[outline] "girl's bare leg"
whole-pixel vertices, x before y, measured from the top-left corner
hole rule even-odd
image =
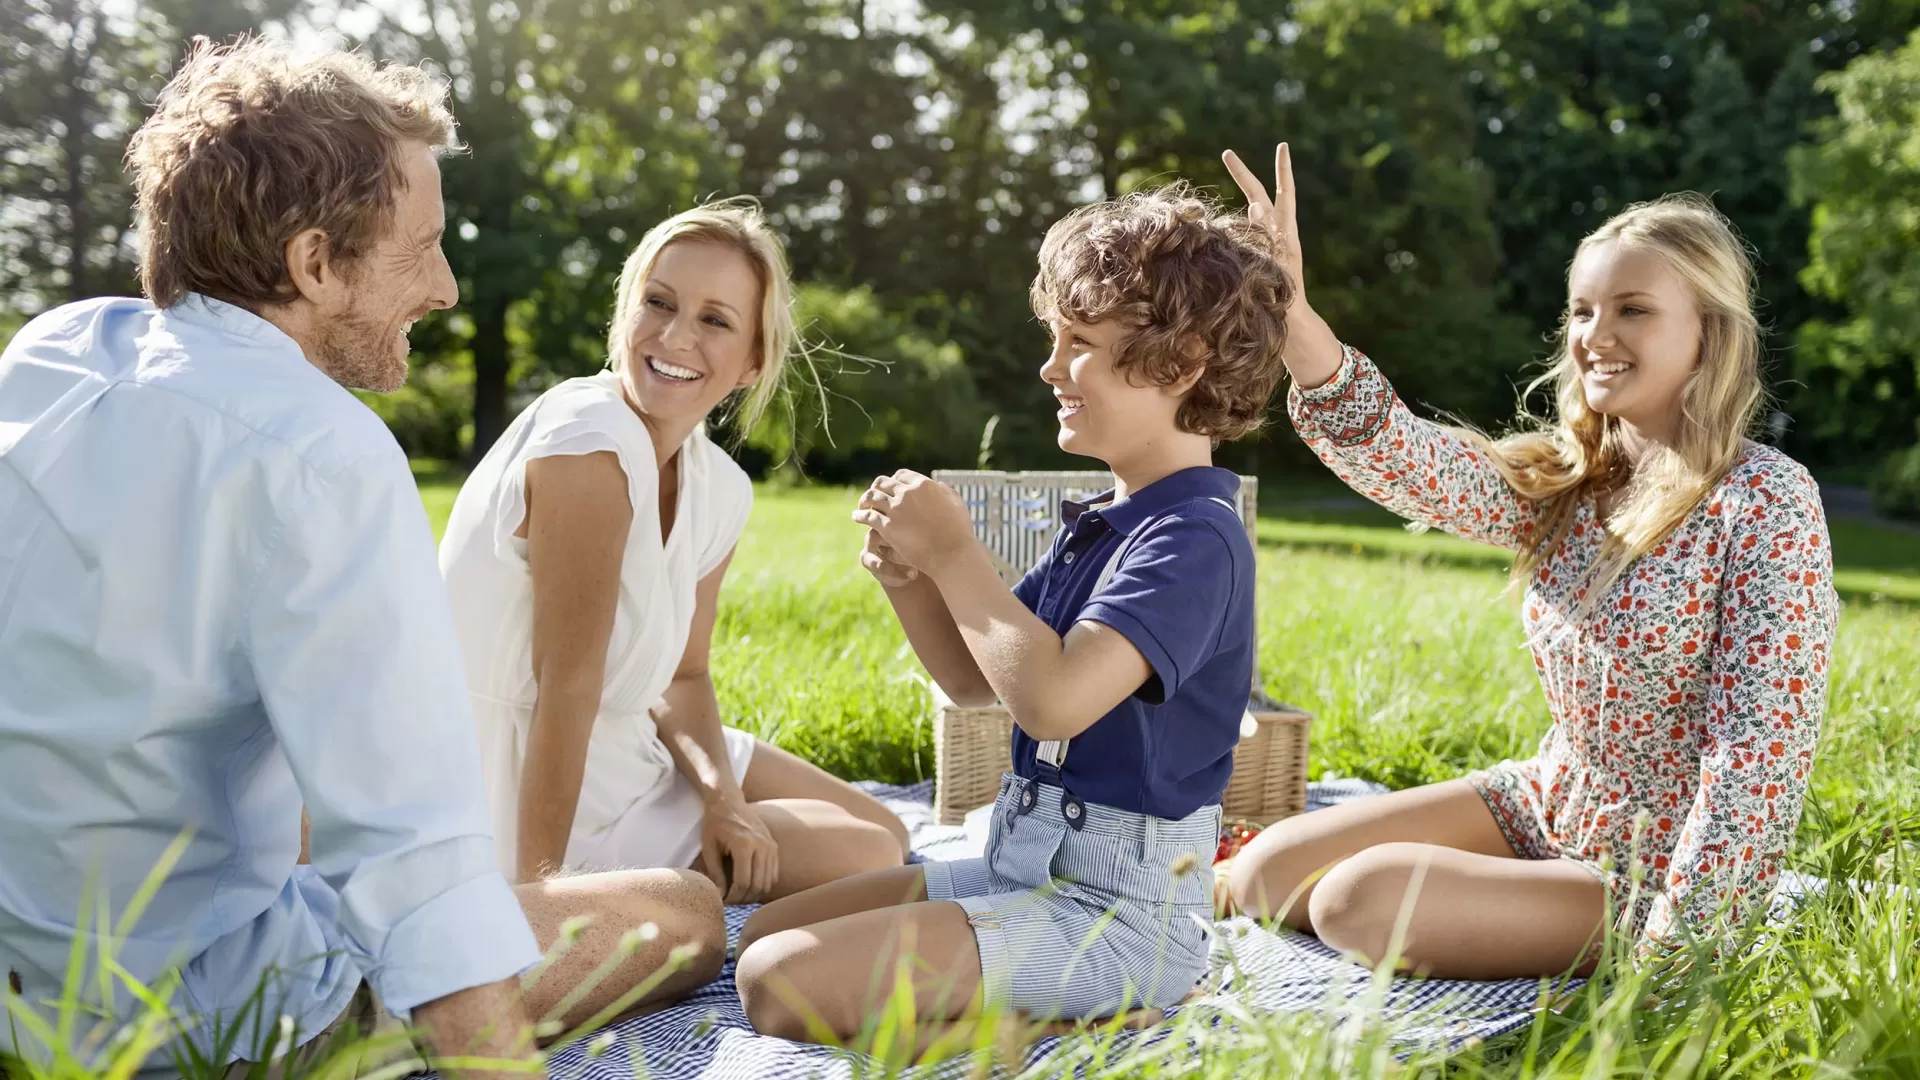
[[[891,865],[900,865],[910,852],[910,839],[906,826],[878,800],[816,766],[762,740],[757,740],[742,787],[743,796],[752,803],[770,800],[809,800],[834,806],[859,821],[869,823],[887,832],[897,842],[897,854]]]
[[[1322,941],[1374,965],[1386,959],[1404,919],[1404,937],[1398,955],[1399,967],[1444,978],[1487,979],[1591,973],[1598,956],[1609,911],[1605,887],[1586,867],[1565,859],[1526,860],[1475,853],[1432,844],[1388,843],[1370,847],[1336,865],[1313,889],[1309,919]]]
[[[1264,920],[1278,916],[1286,926],[1314,933],[1310,904],[1318,875],[1359,852],[1381,844],[1407,842],[1431,844],[1494,857],[1516,857],[1481,796],[1465,780],[1454,780],[1387,794],[1293,816],[1262,831],[1228,865],[1227,884],[1233,910]]]

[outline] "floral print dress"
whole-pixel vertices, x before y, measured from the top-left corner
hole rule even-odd
[[[1606,533],[1590,502],[1581,506],[1565,540],[1532,577],[1523,600],[1524,626],[1553,721],[1533,759],[1502,763],[1469,776],[1519,857],[1580,861],[1607,886],[1617,929],[1651,950],[1739,923],[1769,898],[1801,814],[1822,714],[1837,609],[1827,531],[1817,487],[1804,468],[1771,447],[1752,446],[1678,528],[1632,565],[1595,604],[1586,604],[1586,583]],[[1321,387],[1290,391],[1291,420],[1312,449],[1353,489],[1404,517],[1474,540],[1519,550],[1536,524],[1535,505],[1509,487],[1481,449],[1452,431],[1413,416],[1367,357],[1348,346],[1338,373]]]

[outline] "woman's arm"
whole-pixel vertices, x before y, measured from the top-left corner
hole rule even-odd
[[[1829,540],[1816,486],[1795,466],[1795,475],[1754,475],[1754,483],[1729,485],[1723,498],[1748,500],[1737,512],[1722,572],[1720,618],[1715,636],[1699,787],[1666,865],[1663,893],[1656,899],[1639,947],[1644,954],[1680,945],[1688,934],[1709,939],[1744,922],[1773,889],[1799,823],[1824,709],[1828,665],[1838,606],[1832,583]]]
[[[520,782],[516,881],[533,881],[562,869],[580,793],[589,738],[599,710],[627,540],[633,517],[627,476],[613,452],[540,457],[526,463],[527,539],[533,598],[532,664],[537,690]]]
[[[778,880],[778,847],[771,833],[745,799],[727,749],[709,663],[719,592],[732,556],[732,550],[697,584],[695,609],[686,645],[672,681],[652,714],[661,737],[681,774],[692,784],[702,800],[702,856],[705,872],[722,888],[727,903],[753,902],[764,896]]]

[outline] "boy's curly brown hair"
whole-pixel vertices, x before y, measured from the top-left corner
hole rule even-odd
[[[1183,182],[1078,208],[1050,227],[1041,247],[1038,272],[1030,288],[1030,304],[1037,317],[1090,324],[1115,319],[1128,330],[1115,348],[1115,364],[1134,384],[1175,385],[1201,365],[1205,369],[1181,405],[1175,420],[1183,431],[1208,435],[1217,443],[1237,439],[1259,429],[1284,369],[1282,359],[1287,331],[1285,312],[1295,289],[1280,265],[1278,248],[1269,233],[1240,214],[1228,214]]]

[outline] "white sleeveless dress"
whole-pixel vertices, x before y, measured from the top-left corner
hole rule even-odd
[[[518,797],[525,744],[537,690],[531,664],[533,601],[526,540],[515,536],[524,519],[526,462],[540,457],[612,451],[625,471],[633,513],[607,661],[601,706],[591,733],[582,787],[565,859],[568,869],[689,866],[699,853],[700,801],[692,783],[678,773],[649,713],[668,687],[687,644],[698,581],[718,566],[735,545],[751,510],[752,488],[745,471],[698,430],[682,445],[678,505],[671,533],[663,546],[659,522],[658,465],[648,430],[624,399],[617,374],[609,371],[563,383],[544,394],[514,421],[466,481],[455,503],[439,552],[460,638],[475,714],[500,866],[516,874]],[[726,740],[736,779],[744,779],[754,737],[727,727]]]

